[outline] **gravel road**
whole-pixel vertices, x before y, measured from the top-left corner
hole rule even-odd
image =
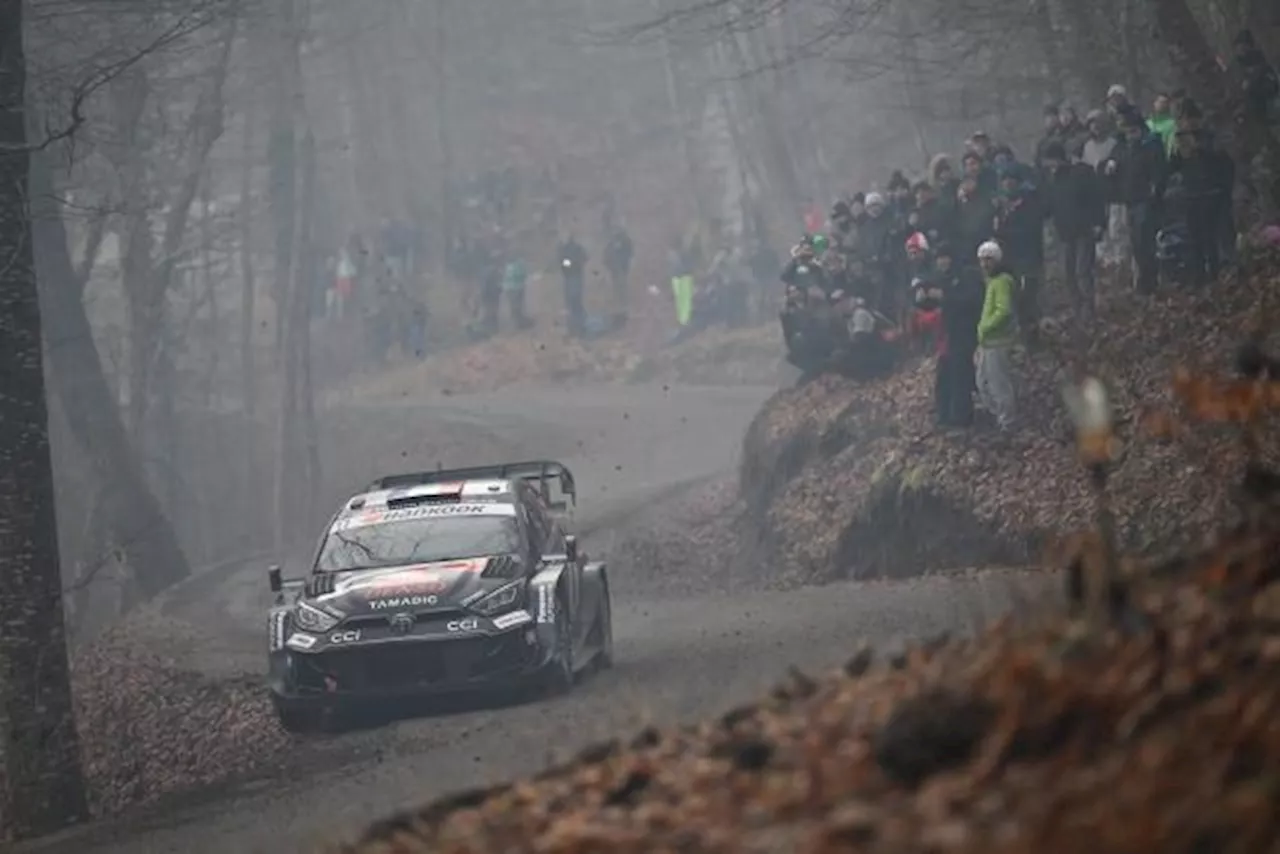
[[[840,585],[787,592],[721,595],[710,589],[681,600],[647,594],[643,581],[615,578],[616,668],[590,677],[566,698],[501,708],[461,707],[342,734],[301,740],[287,774],[214,792],[204,792],[157,810],[19,846],[17,850],[51,852],[301,852],[355,831],[371,818],[449,792],[529,773],[587,744],[652,723],[673,723],[715,713],[756,695],[796,663],[810,671],[838,665],[861,638],[879,644],[947,629],[965,628],[1010,606],[1011,584],[999,575],[979,575],[895,584]],[[633,522],[637,512],[681,487],[732,469],[746,425],[772,390],[601,386],[568,390],[523,389],[410,403],[393,408],[421,425],[475,423],[529,457],[557,454],[576,472],[580,491],[577,520],[589,552],[610,532]],[[189,667],[220,676],[259,672],[263,664],[265,588],[264,567],[254,565],[194,579],[166,599],[168,613],[189,622],[211,640],[175,651]],[[664,571],[696,574],[698,567],[668,567]]]

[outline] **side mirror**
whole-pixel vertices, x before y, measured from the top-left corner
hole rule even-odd
[[[269,586],[272,593],[280,593],[283,589],[282,573],[280,565],[271,565],[268,569],[267,573]]]
[[[576,535],[566,535],[564,538],[566,555],[570,563],[577,563],[579,559],[578,541]]]

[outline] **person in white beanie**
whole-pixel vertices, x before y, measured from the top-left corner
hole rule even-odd
[[[996,241],[985,241],[978,249],[977,255],[985,282],[985,292],[981,315],[978,326],[977,383],[979,400],[984,408],[994,416],[1000,429],[1005,432],[1012,427],[1016,402],[1010,354],[1016,340],[1016,320],[1013,306],[1014,278],[1002,263],[1003,251]]]
[[[1128,97],[1127,90],[1123,85],[1117,84],[1113,84],[1107,91],[1105,100],[1107,111],[1114,117],[1122,110],[1131,103]]]

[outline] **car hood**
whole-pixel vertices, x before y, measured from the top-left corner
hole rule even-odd
[[[384,614],[456,609],[479,600],[486,594],[511,582],[511,577],[483,577],[482,573],[492,562],[517,559],[506,555],[414,564],[313,576],[303,597],[310,604],[339,612],[345,617],[367,614]]]

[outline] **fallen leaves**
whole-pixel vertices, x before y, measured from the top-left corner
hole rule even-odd
[[[1072,452],[1072,426],[1058,396],[1064,381],[1081,369],[1059,355],[1068,345],[1069,324],[1047,334],[1044,351],[1017,359],[1020,430],[1006,442],[981,429],[942,431],[934,428],[932,361],[921,362],[888,379],[863,384],[830,376],[778,393],[758,416],[744,442],[740,479],[751,520],[765,546],[761,559],[783,570],[778,581],[791,585],[844,577],[902,577],[929,569],[1035,559],[1051,536],[1092,526],[1092,491]],[[1083,362],[1106,382],[1115,408],[1117,439],[1093,450],[1100,456],[1118,456],[1109,489],[1121,543],[1128,546],[1156,540],[1179,546],[1199,539],[1235,501],[1225,482],[1213,474],[1238,467],[1248,454],[1236,429],[1200,431],[1192,454],[1149,439],[1185,439],[1184,413],[1227,422],[1249,419],[1260,424],[1265,412],[1280,405],[1280,383],[1246,379],[1214,384],[1192,370],[1176,372],[1187,356],[1222,367],[1239,360],[1240,327],[1257,312],[1273,282],[1227,282],[1211,295],[1178,293],[1146,301],[1130,293],[1108,295],[1100,309],[1098,337]]]

